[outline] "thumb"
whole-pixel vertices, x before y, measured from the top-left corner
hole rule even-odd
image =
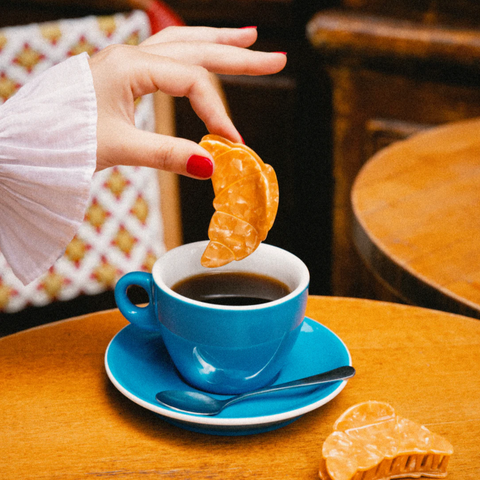
[[[117,128],[114,137],[98,143],[99,147],[97,151],[97,171],[119,164],[123,165],[142,166],[159,169],[199,179],[209,179],[213,173],[214,165],[212,157],[208,152],[195,142],[181,138],[173,137],[140,130],[132,126],[127,126],[120,135]],[[109,146],[102,151],[100,145]]]

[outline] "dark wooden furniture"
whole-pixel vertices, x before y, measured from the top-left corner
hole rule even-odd
[[[475,119],[437,127],[381,150],[362,167],[352,188],[352,202],[354,229],[353,240],[363,259],[378,279],[400,299],[408,303],[480,318],[480,218],[479,214],[480,196],[480,119]]]
[[[218,479],[309,480],[317,478],[322,445],[339,415],[352,405],[369,400],[385,401],[391,404],[399,415],[425,425],[434,432],[445,437],[455,448],[448,467],[448,480],[477,479],[480,473],[478,458],[478,433],[480,426],[478,355],[480,344],[480,322],[473,319],[416,307],[357,299],[310,297],[307,306],[307,315],[333,330],[348,345],[357,373],[338,396],[329,403],[278,430],[253,436],[222,437],[190,432],[168,424],[162,418],[132,402],[117,391],[105,375],[104,354],[109,342],[127,323],[117,310],[93,314],[27,331],[0,339],[0,377],[2,381],[0,400],[0,454],[3,478],[74,480],[87,478],[156,479]]]
[[[333,10],[319,11],[310,21],[307,28],[308,38],[318,53],[320,76],[327,67],[331,79],[332,93],[334,151],[333,156],[334,191],[333,198],[332,287],[334,294],[378,298],[378,290],[372,289],[372,283],[354,249],[351,232],[351,211],[350,194],[353,182],[362,165],[377,151],[392,142],[431,126],[480,116],[480,29],[480,4],[474,0],[441,0],[437,1],[407,0],[390,1],[382,0],[344,0]]]

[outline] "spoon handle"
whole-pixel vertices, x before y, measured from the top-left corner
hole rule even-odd
[[[228,400],[225,404],[231,404],[244,399],[250,397],[260,394],[304,386],[314,385],[346,379],[353,377],[355,374],[355,369],[351,366],[343,366],[338,368],[322,373],[285,383],[276,385],[272,385],[239,395]]]

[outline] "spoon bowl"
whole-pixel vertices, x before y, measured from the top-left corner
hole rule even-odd
[[[351,366],[344,366],[329,371],[297,380],[281,384],[269,386],[221,400],[204,393],[197,391],[171,390],[160,392],[156,394],[156,400],[161,404],[178,411],[196,414],[196,415],[211,416],[218,415],[222,410],[228,406],[251,397],[276,391],[315,385],[325,383],[348,379],[355,375],[355,369]]]

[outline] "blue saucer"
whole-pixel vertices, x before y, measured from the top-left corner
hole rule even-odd
[[[183,381],[171,361],[160,335],[140,329],[132,325],[128,325],[113,338],[108,347],[105,356],[105,364],[107,373],[114,386],[130,400],[160,415],[168,422],[189,430],[210,434],[223,435],[244,435],[265,432],[287,425],[303,415],[327,403],[339,394],[346,384],[345,380],[324,385],[281,391],[243,401],[226,408],[222,413],[214,417],[206,417],[175,411],[156,402],[155,394],[161,390],[178,389],[196,390]],[[344,365],[351,365],[351,357],[347,348],[340,338],[327,328],[313,320],[305,317],[300,334],[287,362],[274,383],[282,383],[323,372]]]

